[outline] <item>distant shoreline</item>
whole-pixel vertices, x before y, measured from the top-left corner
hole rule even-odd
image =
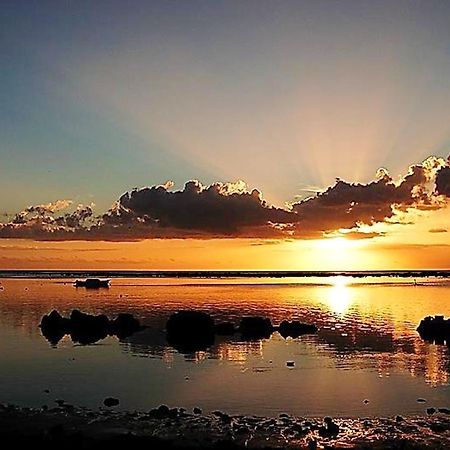
[[[450,269],[436,270],[397,270],[355,271],[264,271],[254,270],[244,271],[238,270],[234,271],[228,270],[11,270],[0,270],[0,278],[26,278],[43,279],[80,278],[96,277],[101,278],[186,278],[209,279],[226,278],[230,279],[235,278],[310,278],[314,277],[323,278],[342,276],[357,278],[376,277],[421,278],[433,277],[450,278]]]

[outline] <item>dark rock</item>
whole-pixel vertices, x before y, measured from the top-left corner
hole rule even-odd
[[[138,319],[135,318],[132,314],[126,313],[121,313],[111,322],[111,331],[115,333],[119,339],[123,339],[130,336],[142,328]]]
[[[72,341],[85,345],[94,343],[105,338],[109,335],[116,335],[120,338],[128,336],[142,328],[139,323],[139,321],[129,314],[119,314],[115,321],[110,321],[106,315],[90,315],[77,310],[72,311],[69,318],[62,317],[58,312],[54,310],[48,315],[43,316],[40,326],[42,333],[52,345],[56,345],[65,334],[70,334]]]
[[[429,407],[431,408],[427,408],[426,411],[428,415],[433,415],[436,411],[437,410],[433,407]]]
[[[418,397],[417,402],[421,403],[425,403],[426,401],[427,400],[423,398],[419,398]]]
[[[402,416],[398,415],[397,415],[395,419],[397,423],[400,423],[404,421],[404,418]]]
[[[214,343],[214,321],[210,315],[202,312],[186,310],[176,312],[170,316],[166,324],[167,342],[181,353],[192,353],[196,351],[205,350]]]
[[[193,413],[196,415],[198,415],[202,414],[202,410],[198,407],[194,407],[193,409]]]
[[[107,397],[106,399],[105,397],[103,404],[107,407],[113,407],[119,405],[120,401],[116,398],[111,397]]]
[[[74,284],[75,284],[75,287],[84,287],[87,289],[89,289],[109,288],[109,286],[110,280],[103,280],[96,278],[89,278],[85,280],[76,280]]]
[[[69,332],[70,326],[70,321],[60,315],[58,311],[54,310],[51,313],[42,317],[40,325],[41,331],[44,337],[48,340],[51,345],[56,346],[60,340],[64,337],[65,334]]]
[[[269,338],[273,330],[273,326],[270,319],[257,316],[255,317],[243,317],[240,323],[239,330],[241,334],[244,339],[256,339]]]
[[[447,408],[441,407],[443,408],[438,408],[438,412],[445,414],[450,414],[450,409],[448,408]]]
[[[428,316],[422,319],[417,329],[422,339],[439,344],[443,344],[450,339],[450,319],[445,320],[443,315],[437,315],[434,317]]]
[[[338,435],[339,431],[339,426],[333,422],[332,418],[328,417],[325,417],[324,422],[327,429],[328,434],[334,436]]]
[[[291,368],[295,366],[295,362],[293,361],[287,361],[286,364],[286,366]]]
[[[236,328],[233,323],[229,322],[224,322],[217,324],[215,327],[215,333],[218,335],[226,336],[230,336],[236,333]]]
[[[167,414],[169,411],[170,410],[169,407],[163,404],[158,407],[158,411],[161,413]]]
[[[282,321],[278,328],[279,334],[285,338],[290,337],[295,338],[305,334],[311,334],[317,332],[317,327],[313,324],[308,324],[302,323],[298,321],[294,321],[290,322],[285,320],[286,321]]]
[[[110,330],[110,322],[106,315],[91,315],[83,313],[78,310],[73,310],[70,316],[70,335],[73,342],[77,342],[83,345],[91,344],[107,337]]]

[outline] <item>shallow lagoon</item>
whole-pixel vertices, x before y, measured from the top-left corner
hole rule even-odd
[[[442,314],[450,317],[450,285],[448,281],[433,279],[419,280],[415,286],[411,279],[357,279],[339,277],[326,279],[298,278],[276,280],[270,279],[201,280],[193,279],[113,279],[110,289],[93,290],[75,289],[70,280],[2,279],[0,295],[0,401],[31,406],[52,405],[56,399],[93,408],[100,406],[106,396],[119,397],[121,409],[147,410],[160,404],[190,408],[198,405],[206,412],[218,409],[234,414],[277,415],[282,412],[304,416],[384,416],[398,414],[422,414],[427,407],[448,407],[450,403],[449,374],[449,348],[423,342],[414,329],[425,315]],[[319,334],[285,340],[275,332],[270,339],[248,342],[222,337],[207,351],[184,355],[167,345],[164,330],[165,321],[172,312],[187,308],[206,311],[218,319],[238,321],[244,315],[265,315],[277,323],[284,319],[295,319],[318,324]],[[74,345],[67,336],[54,348],[41,335],[38,325],[42,315],[55,308],[67,315],[74,307],[89,313],[104,313],[111,317],[121,312],[131,312],[149,328],[121,342],[111,337],[89,346]],[[295,368],[286,367],[287,360],[295,361]]]

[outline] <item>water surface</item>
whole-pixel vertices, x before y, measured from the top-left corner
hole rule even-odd
[[[411,279],[357,279],[339,277],[328,279],[229,279],[225,280],[167,279],[114,279],[109,290],[74,289],[70,280],[0,279],[0,401],[29,406],[52,405],[56,399],[96,409],[107,395],[120,398],[120,408],[146,410],[164,403],[170,406],[201,407],[205,412],[219,409],[234,414],[277,415],[282,412],[299,415],[363,416],[423,413],[427,406],[449,407],[449,348],[423,342],[414,329],[425,315],[440,314],[450,316],[450,283],[436,278],[418,280],[415,286]],[[284,340],[277,332],[269,339],[247,342],[221,337],[206,351],[183,355],[166,344],[164,324],[172,312],[187,308],[209,312],[218,320],[226,319],[238,322],[243,315],[264,315],[277,323],[286,318],[318,324],[319,334]],[[75,345],[67,336],[53,348],[41,334],[38,325],[42,316],[55,308],[67,315],[74,307],[90,313],[104,313],[111,317],[121,312],[131,312],[149,328],[123,341],[111,337],[89,346]],[[295,361],[295,368],[286,367],[286,361]]]

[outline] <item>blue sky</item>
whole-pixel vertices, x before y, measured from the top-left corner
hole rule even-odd
[[[128,189],[172,180],[179,186],[193,177],[204,182],[245,180],[277,205],[309,193],[308,189],[323,189],[337,177],[364,182],[372,179],[377,168],[384,165],[395,175],[432,154],[447,156],[450,152],[450,2],[440,1],[189,1],[101,1],[14,1],[3,1],[0,11],[0,157],[0,211],[13,212],[30,205],[65,198],[84,203],[95,202],[102,211]]]

